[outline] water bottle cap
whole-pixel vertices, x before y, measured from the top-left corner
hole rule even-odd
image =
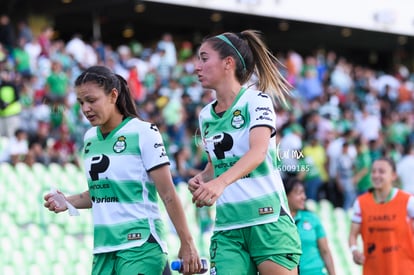
[[[171,269],[174,270],[180,270],[181,266],[181,262],[178,260],[174,260],[176,261],[172,261],[171,264]]]

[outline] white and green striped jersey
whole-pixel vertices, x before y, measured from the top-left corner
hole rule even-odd
[[[156,188],[148,173],[151,170],[170,163],[158,128],[153,124],[134,118],[127,118],[104,138],[98,127],[94,127],[85,132],[84,143],[84,162],[87,180],[92,203],[92,210],[94,225],[94,253],[101,253],[125,249],[142,245],[148,238],[152,234],[166,253],[166,243],[162,241],[163,227],[158,206],[158,200]]]
[[[216,206],[216,212],[215,231],[226,230],[273,222],[278,220],[281,206],[289,213],[285,191],[277,166],[275,131],[275,114],[271,98],[266,94],[255,90],[243,88],[238,95],[230,108],[220,117],[214,111],[213,107],[215,102],[211,102],[202,109],[199,116],[199,124],[204,147],[211,159],[216,178],[235,164],[249,149],[249,134],[252,127],[265,126],[272,128],[272,136],[269,142],[268,149],[265,160],[255,169],[227,187],[217,201]]]

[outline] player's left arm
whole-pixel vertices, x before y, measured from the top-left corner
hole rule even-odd
[[[199,271],[201,267],[201,263],[197,249],[192,235],[190,231],[182,204],[173,184],[170,172],[169,165],[164,165],[152,170],[149,173],[155,184],[161,199],[173,224],[181,243],[180,249],[178,253],[179,258],[183,259],[185,273],[194,273]]]

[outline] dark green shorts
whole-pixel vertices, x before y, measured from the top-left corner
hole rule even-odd
[[[95,254],[93,258],[92,275],[103,275],[126,274],[141,275],[139,274],[152,275],[161,275],[164,269],[167,260],[167,256],[162,250],[158,243],[150,243],[146,242],[141,246],[123,250],[105,253]]]
[[[289,216],[283,214],[277,222],[238,229],[214,232],[211,241],[210,249],[211,267],[211,274],[224,275],[257,275],[257,266],[266,260],[270,260],[290,270],[298,266],[301,253],[302,254],[299,236],[296,226]]]

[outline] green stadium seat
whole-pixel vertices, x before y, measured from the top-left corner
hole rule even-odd
[[[318,211],[323,214],[332,213],[334,208],[332,204],[329,200],[323,199],[318,202],[319,207],[317,207]]]
[[[334,260],[335,270],[337,275],[348,275],[361,274],[360,270],[354,268],[355,264],[353,263],[351,254],[349,253],[348,242],[348,237],[350,225],[350,221],[348,211],[345,211],[341,208],[335,208],[331,202],[327,200],[322,200],[317,203],[315,212],[320,218],[326,232],[329,246]]]
[[[14,165],[15,173],[19,175],[19,176],[26,177],[24,176],[29,175],[29,178],[32,173],[32,171],[28,165],[25,164],[27,163],[21,162],[19,162]]]
[[[10,188],[13,189],[22,186],[21,182],[21,178],[16,174],[14,167],[9,164],[5,163],[1,163],[1,169],[0,173],[1,177],[1,184],[3,184],[6,188]]]
[[[92,263],[92,259],[93,257],[91,253],[92,249],[92,244],[86,246],[82,243],[80,244],[84,246],[81,246],[79,251],[77,252],[78,256],[78,260],[80,265],[84,267],[87,267],[86,270],[90,270]],[[87,273],[90,274],[90,272]]]
[[[59,224],[50,223],[46,229],[49,237],[55,240],[60,240],[64,237],[65,233],[65,232],[62,227],[63,226],[57,225]],[[62,214],[64,215],[63,212]]]
[[[28,274],[46,274],[47,272],[46,268],[49,268],[46,266],[47,267],[42,267],[40,266],[36,263],[32,263],[31,265],[30,263],[28,270]]]
[[[13,239],[8,238],[8,235],[3,235],[3,236],[0,240],[0,250],[2,257],[1,255],[0,259],[3,264],[8,264],[13,262],[13,258],[11,252],[15,249],[16,245],[16,240],[11,240]],[[1,274],[7,274],[5,273],[0,273]]]
[[[64,174],[64,167],[61,165],[57,163],[56,163],[53,162],[49,164],[48,167],[47,166],[49,172],[57,176],[60,176],[63,172]]]
[[[47,167],[44,165],[40,163],[34,163],[31,168],[34,175],[35,176],[34,181],[38,182],[38,183],[42,184],[44,180],[46,177],[47,171]]]
[[[23,273],[17,272],[16,267],[12,264],[6,264],[4,265],[0,265],[0,272],[1,274],[14,275],[22,274]]]
[[[305,202],[306,209],[312,212],[316,213],[318,211],[317,207],[318,209],[318,204],[315,200],[309,199],[308,198]]]
[[[74,274],[81,275],[87,275],[91,274],[92,260],[90,260],[90,263],[86,263],[82,262],[75,263],[75,267],[74,269],[76,273]]]
[[[62,249],[62,247],[60,243],[60,239],[55,239],[57,238],[52,237],[46,233],[44,233],[44,235],[42,239],[42,242],[39,244],[45,252],[49,254],[52,261],[55,262],[59,260],[56,257],[56,250],[58,249]]]
[[[27,260],[27,254],[23,251],[17,250],[15,249],[10,252],[12,256],[13,261],[12,263],[14,267],[14,270],[17,271],[17,274],[27,274],[28,263]]]

